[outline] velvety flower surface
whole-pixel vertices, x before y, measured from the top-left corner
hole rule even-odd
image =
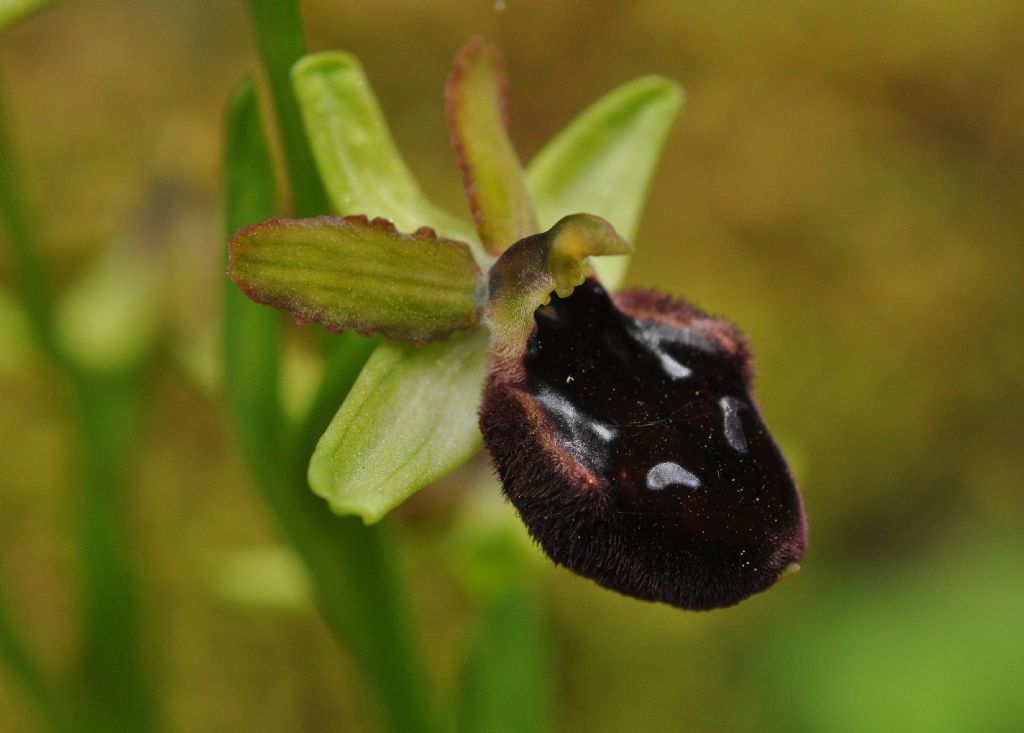
[[[506,492],[534,538],[555,562],[627,595],[695,610],[730,605],[770,586],[802,558],[806,539],[806,525],[800,498],[783,457],[767,429],[750,392],[749,358],[745,338],[731,325],[679,300],[644,290],[629,290],[612,298],[595,279],[589,279],[566,298],[555,298],[535,311],[534,324],[521,349],[492,350],[481,412],[481,428]]]
[[[682,96],[668,81],[650,77],[608,95],[544,150],[525,175],[507,132],[504,67],[497,49],[476,40],[460,52],[446,90],[447,118],[478,236],[465,235],[465,225],[426,201],[392,147],[356,61],[333,54],[299,62],[296,84],[322,175],[341,216],[294,221],[276,219],[240,230],[231,240],[230,274],[248,296],[334,330],[353,328],[418,345],[385,343],[374,353],[317,448],[309,472],[311,486],[338,511],[376,521],[416,490],[471,457],[483,436],[507,496],[535,540],[554,562],[623,594],[692,610],[732,605],[797,569],[806,545],[806,522],[798,490],[751,394],[750,356],[746,340],[734,326],[676,298],[638,289],[610,295],[625,266],[592,267],[590,257],[627,256],[634,249],[620,233],[632,230],[658,148]],[[371,169],[357,163],[370,147],[383,163]],[[325,111],[347,110],[350,129]],[[349,210],[352,200],[364,201],[367,210]]]

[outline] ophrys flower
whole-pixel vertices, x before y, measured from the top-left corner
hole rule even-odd
[[[475,436],[467,442],[467,408],[480,404],[480,426],[509,497],[533,536],[553,560],[622,593],[692,609],[728,605],[769,586],[801,560],[807,531],[799,494],[751,396],[748,346],[738,329],[679,300],[637,289],[609,296],[623,269],[593,272],[590,256],[629,254],[633,248],[612,224],[631,230],[656,150],[681,97],[670,83],[652,79],[631,90],[624,116],[610,113],[623,97],[601,103],[545,151],[525,176],[506,130],[504,69],[497,50],[476,40],[459,53],[447,88],[448,119],[478,237],[425,201],[375,120],[379,112],[351,82],[352,66],[312,61],[295,73],[315,152],[340,214],[354,214],[353,203],[368,203],[364,214],[297,221],[273,220],[241,230],[232,238],[230,274],[249,296],[333,329],[352,328],[430,347],[381,347],[332,424],[311,463],[310,483],[336,507],[374,521],[420,486],[475,453]],[[324,127],[325,100],[340,77],[349,114]],[[384,148],[386,177],[358,166],[368,144]],[[362,414],[390,405],[368,428]],[[411,452],[394,441],[409,443],[408,425],[416,425]],[[608,140],[609,126],[629,143]],[[326,131],[334,145],[316,137]]]

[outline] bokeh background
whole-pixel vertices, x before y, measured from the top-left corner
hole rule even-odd
[[[344,3],[311,0],[302,4],[310,50],[348,49],[361,58],[404,154],[430,194],[456,212],[465,211],[444,125],[441,91],[452,54],[479,33],[503,47],[512,78],[512,134],[524,161],[591,100],[637,75],[660,72],[681,82],[689,97],[651,189],[629,281],[681,294],[743,326],[756,349],[759,399],[802,484],[811,530],[810,548],[801,574],[731,610],[688,614],[619,597],[561,570],[542,570],[554,731],[1024,731],[1024,343],[1024,3],[921,0],[823,2],[655,1],[609,3],[530,0]],[[370,730],[373,724],[355,669],[308,605],[226,427],[215,348],[221,278],[220,159],[225,102],[238,81],[258,68],[244,6],[229,0],[71,0],[34,16],[0,38],[0,73],[7,119],[54,281],[69,286],[109,252],[133,252],[150,274],[140,306],[116,322],[122,334],[155,322],[159,341],[127,502],[155,678],[169,729],[189,732]],[[21,628],[52,673],[76,675],[76,557],[69,530],[76,509],[74,424],[61,386],[30,342],[11,293],[13,267],[7,247],[0,248],[0,580]],[[435,685],[442,693],[454,687],[459,648],[473,617],[448,561],[457,507],[481,464],[426,490],[395,516]],[[34,731],[37,720],[0,667],[0,731]],[[265,592],[231,587],[248,571]]]

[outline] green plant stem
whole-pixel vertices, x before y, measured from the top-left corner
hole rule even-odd
[[[97,731],[131,730],[145,733],[156,728],[156,705],[151,688],[147,685],[140,647],[141,627],[135,594],[135,575],[127,550],[127,532],[121,513],[126,464],[131,451],[137,393],[134,377],[122,376],[101,381],[86,374],[64,353],[54,335],[52,303],[37,239],[25,213],[11,144],[0,119],[0,209],[13,250],[17,277],[17,291],[39,344],[65,378],[78,411],[79,440],[82,453],[81,508],[76,514],[79,555],[83,566],[82,594],[85,625],[83,662],[87,691],[86,716]],[[7,635],[22,671],[35,669],[28,652],[8,628]],[[33,675],[28,681],[38,703],[54,697],[42,675]],[[40,709],[49,719],[54,715],[48,703]]]
[[[364,525],[358,518],[333,516],[306,485],[303,472],[292,471],[292,481],[263,478],[260,483],[262,492],[283,531],[305,562],[312,578],[318,607],[339,644],[350,649],[379,701],[386,728],[397,733],[416,733],[436,730],[425,682],[425,674],[418,655],[392,540],[384,527]]]
[[[290,69],[305,53],[301,14],[296,0],[249,0],[248,5],[262,62],[273,102],[278,129],[283,148],[293,200],[294,213],[301,218],[329,213],[329,205],[314,164],[305,135],[298,106],[291,87]]]
[[[417,653],[397,562],[390,539],[381,526],[367,527],[356,519],[336,517],[309,489],[305,476],[313,444],[350,388],[375,341],[351,336],[334,337],[327,351],[327,373],[308,418],[287,437],[279,397],[280,317],[249,301],[225,277],[224,306],[224,353],[228,400],[241,446],[262,494],[286,539],[292,544],[309,569],[319,609],[335,637],[353,652],[379,702],[387,729],[400,733],[435,730],[427,692],[426,675]],[[252,85],[245,85],[234,98],[229,117],[225,171],[225,233],[273,215],[275,187],[269,155],[262,133],[257,102]]]
[[[355,517],[339,517],[330,513],[322,501],[311,492],[305,479],[309,457],[337,407],[349,392],[361,368],[380,340],[346,334],[337,344],[327,349],[326,375],[309,414],[301,427],[296,447],[294,473],[301,477],[301,497],[311,505],[306,513],[318,524],[315,532],[303,533],[303,542],[317,543],[317,537],[329,540],[329,544],[306,553],[313,576],[320,588],[320,604],[329,617],[336,619],[334,631],[341,642],[348,644],[375,685],[393,731],[430,731],[436,729],[427,692],[427,675],[418,650],[394,542],[386,523],[368,526]]]

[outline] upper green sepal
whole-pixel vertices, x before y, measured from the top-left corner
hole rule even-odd
[[[465,46],[456,57],[446,87],[446,113],[451,139],[463,177],[465,191],[480,239],[489,252],[499,254],[517,241],[538,231],[534,209],[519,160],[509,136],[506,110],[508,81],[502,56],[497,48],[477,38]]]
[[[352,328],[363,334],[379,333],[389,338],[419,343],[443,339],[456,332],[475,328],[479,322],[485,281],[467,244],[438,237],[433,230],[424,227],[411,234],[401,234],[390,221],[359,216],[343,217],[320,217],[300,220],[272,219],[237,231],[230,241],[228,274],[244,293],[255,301],[285,310],[298,320],[319,322],[330,330]]]
[[[342,215],[360,214],[389,219],[403,230],[411,230],[424,225],[431,227],[441,235],[475,245],[475,234],[471,226],[429,201],[402,157],[392,136],[371,85],[357,59],[349,53],[326,52],[304,56],[292,69],[292,82],[314,158],[335,213]]]

